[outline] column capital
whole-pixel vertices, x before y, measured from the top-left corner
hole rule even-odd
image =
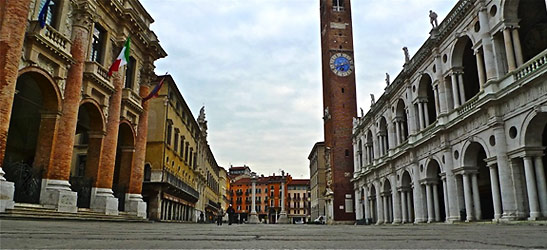
[[[72,2],[73,6],[73,10],[71,18],[73,19],[73,25],[81,27],[86,29],[89,31],[91,27],[91,24],[95,22],[98,18],[96,7],[92,5],[89,1],[80,0]]]

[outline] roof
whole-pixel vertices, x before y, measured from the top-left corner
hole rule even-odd
[[[310,184],[310,180],[308,179],[292,179],[292,181],[287,185],[306,185],[306,186]]]

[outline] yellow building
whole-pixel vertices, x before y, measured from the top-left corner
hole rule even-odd
[[[201,132],[199,127],[184,99],[171,76],[167,75],[158,77],[157,82],[165,77],[163,86],[158,93],[158,97],[150,100],[147,147],[143,192],[144,200],[148,202],[149,219],[164,221],[196,221],[196,203],[200,197],[199,186],[200,176],[196,175],[198,152],[198,143]]]

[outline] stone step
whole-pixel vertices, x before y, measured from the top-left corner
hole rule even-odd
[[[0,218],[5,219],[22,219],[26,218],[31,219],[41,219],[64,220],[76,220],[99,221],[107,221],[130,222],[148,222],[148,220],[141,218],[127,212],[122,212],[118,215],[108,215],[98,212],[91,211],[91,209],[79,208],[77,213],[73,213],[59,212],[54,209],[48,208],[38,204],[25,204],[17,203],[13,209],[6,209],[5,213],[0,213]]]

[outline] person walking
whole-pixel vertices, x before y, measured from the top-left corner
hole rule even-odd
[[[231,225],[233,221],[233,216],[235,212],[235,211],[232,206],[232,204],[230,204],[226,212],[228,213],[228,218],[229,216],[228,222],[229,224],[227,225]]]
[[[219,212],[217,216],[217,226],[222,226],[222,223],[224,212],[222,208],[219,211]]]

